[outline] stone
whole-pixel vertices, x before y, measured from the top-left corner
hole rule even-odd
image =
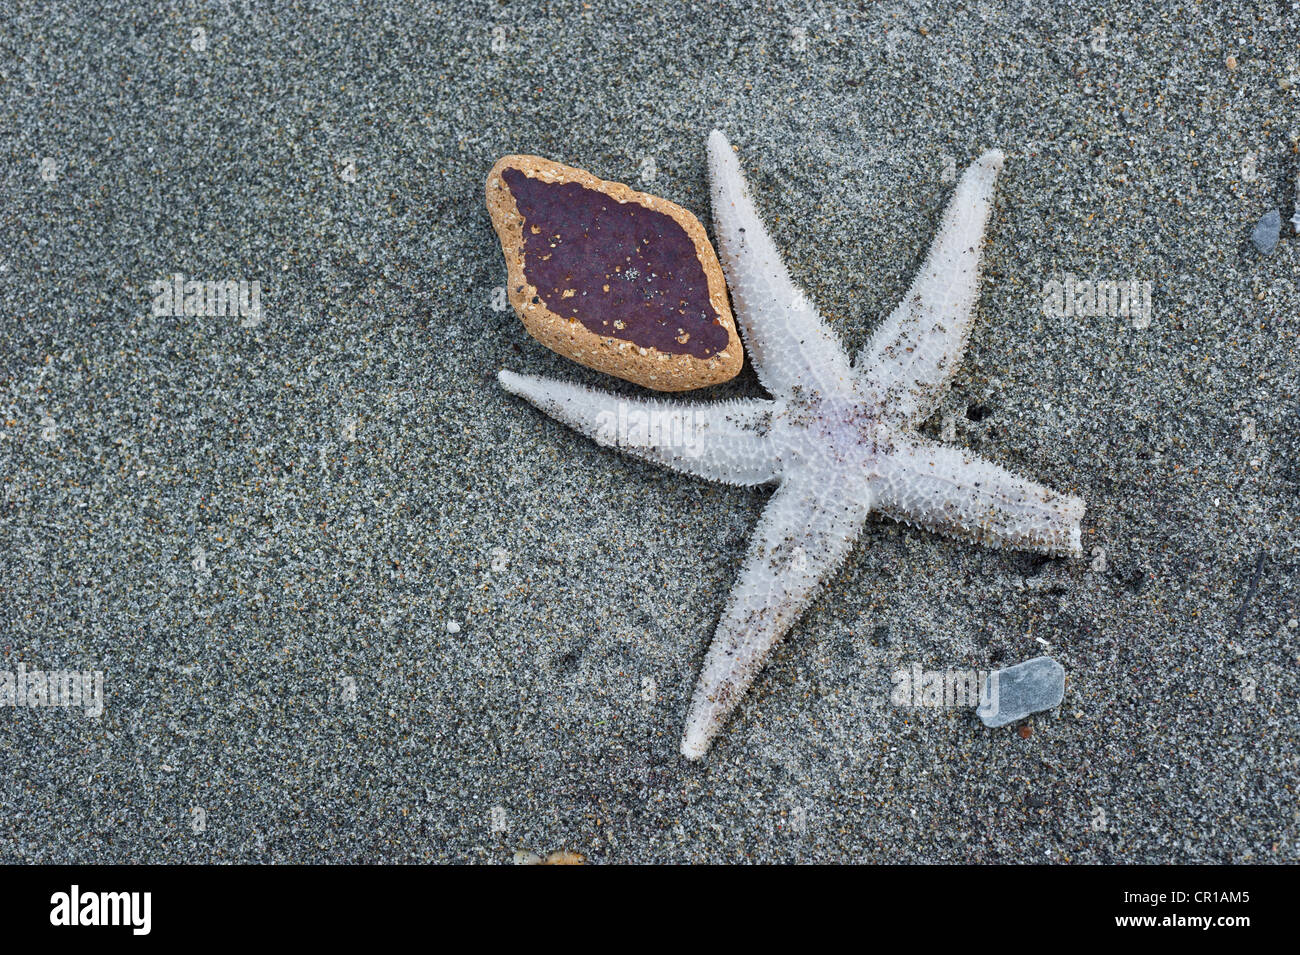
[[[1254,227],[1252,234],[1252,241],[1259,252],[1264,255],[1270,255],[1278,243],[1281,225],[1281,219],[1280,210],[1272,209],[1263,216]]]
[[[1007,725],[1037,712],[1053,708],[1060,704],[1064,694],[1065,672],[1061,664],[1046,655],[990,673],[986,679],[985,687],[977,713],[986,726],[994,728]]]
[[[691,212],[667,200],[600,179],[585,171],[533,156],[511,155],[498,160],[486,178],[487,206],[507,263],[507,296],[528,332],[545,346],[581,364],[659,391],[680,391],[725,382],[740,372],[744,353],[730,308],[721,265],[701,223]]]

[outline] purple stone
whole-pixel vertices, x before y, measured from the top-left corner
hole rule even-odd
[[[729,335],[711,301],[707,278],[692,240],[683,227],[668,214],[631,202],[619,202],[598,190],[576,183],[554,183],[530,177],[518,169],[508,168],[501,173],[523,219],[523,272],[549,310],[565,318],[576,318],[588,331],[670,354],[687,354],[708,360],[728,346]]]

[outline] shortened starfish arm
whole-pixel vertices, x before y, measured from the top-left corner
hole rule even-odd
[[[737,485],[756,485],[775,480],[777,464],[768,444],[773,402],[760,399],[688,404],[651,399],[627,398],[575,384],[502,370],[497,378],[504,389],[527,400],[547,414],[602,445],[618,447],[633,455],[703,479]]]
[[[1054,555],[1077,556],[1081,555],[1081,522],[1085,508],[1083,499],[1058,493],[962,449],[945,446],[917,436],[904,434],[896,436],[893,447],[877,464],[879,476],[872,480],[876,510],[897,520],[949,536],[996,546],[1032,550]]]

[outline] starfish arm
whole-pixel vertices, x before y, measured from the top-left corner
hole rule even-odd
[[[763,387],[777,397],[790,397],[794,387],[818,385],[825,393],[846,392],[852,387],[852,369],[846,352],[803,292],[794,284],[753,204],[737,158],[723,133],[714,129],[708,140],[713,214],[716,232],[737,317],[744,331],[744,342]]]
[[[905,298],[882,324],[855,359],[855,366],[896,425],[918,424],[931,413],[945,391],[963,355],[974,320],[980,274],[980,256],[985,228],[991,211],[995,181],[1005,159],[999,150],[987,151],[965,171],[945,211],[939,231]]]
[[[757,485],[777,478],[777,460],[771,450],[768,437],[774,402],[762,400],[742,400],[702,404],[686,404],[655,400],[625,398],[575,384],[502,370],[497,381],[508,391],[527,400],[543,412],[601,444],[617,446],[635,456],[693,476],[736,485]]]
[[[865,483],[841,479],[829,481],[798,476],[785,479],[769,502],[752,537],[743,570],[732,591],[704,663],[686,723],[680,752],[689,759],[701,758],[762,667],[775,644],[785,635],[824,581],[838,568],[852,547],[870,509],[869,490]]]
[[[878,511],[897,520],[951,536],[1001,547],[1033,550],[1054,555],[1081,556],[1081,522],[1086,504],[1081,498],[1058,493],[966,451],[907,435],[896,436],[893,447],[878,463],[879,476],[871,481]]]

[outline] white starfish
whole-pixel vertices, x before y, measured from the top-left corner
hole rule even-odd
[[[722,133],[714,130],[709,140],[713,212],[733,303],[759,380],[773,398],[687,405],[662,401],[627,399],[568,383],[500,371],[499,383],[553,417],[603,444],[618,444],[638,456],[693,476],[740,485],[779,483],[758,524],[741,573],[715,632],[686,721],[681,751],[688,759],[701,757],[768,657],[822,584],[841,565],[871,511],[945,534],[989,544],[1079,556],[1083,500],[1064,496],[965,451],[929,441],[914,430],[933,412],[965,351],[977,301],[980,251],[1002,153],[987,151],[962,175],[932,246],[909,291],[853,362],[790,277],[753,206],[736,157]]]

